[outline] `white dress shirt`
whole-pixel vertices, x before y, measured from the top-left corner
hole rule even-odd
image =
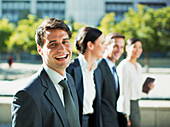
[[[112,67],[116,66],[115,65],[115,63],[114,63],[107,58],[103,58],[107,61],[106,62],[108,65],[110,69],[110,70],[114,76],[114,78],[116,81],[115,80],[116,92],[118,89],[118,78],[115,72],[114,73]]]
[[[50,68],[45,64],[43,64],[43,66],[49,77],[52,81],[55,86],[55,87],[62,102],[62,103],[64,107],[64,100],[63,91],[63,87],[61,85],[57,84],[62,80],[66,78],[66,74],[64,77],[55,71]]]
[[[94,81],[94,70],[96,69],[97,65],[97,63],[94,63],[94,64],[91,71],[88,70],[87,67],[88,69],[88,64],[83,55],[81,53],[78,57],[82,71],[83,77],[83,83],[84,91],[83,106],[83,112],[84,116],[86,114],[92,114],[94,111],[93,107],[92,107],[94,99],[95,99],[96,95],[96,91]]]
[[[141,68],[142,69],[141,65],[137,62],[136,63],[137,67],[137,71],[135,68],[133,64],[128,61],[128,60],[125,59],[121,61],[117,68],[117,72],[119,77],[120,89],[120,95],[117,104],[117,111],[125,113],[128,117],[130,114],[130,100],[137,100],[141,98],[142,92],[143,79],[142,72]]]

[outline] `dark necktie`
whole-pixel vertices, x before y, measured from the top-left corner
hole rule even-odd
[[[71,95],[70,90],[68,86],[67,82],[64,78],[64,80],[61,80],[59,83],[60,85],[64,87],[64,92],[63,90],[64,98],[64,102],[66,111],[70,125],[70,127],[80,127],[79,119],[78,117],[78,113],[76,109],[76,107]]]
[[[115,66],[112,67],[113,71],[113,79],[114,77],[116,91],[118,90],[118,83],[116,79],[117,77],[115,77],[115,73],[116,75],[117,76],[117,74]]]

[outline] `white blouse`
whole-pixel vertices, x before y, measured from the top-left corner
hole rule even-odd
[[[125,113],[128,117],[130,114],[130,100],[136,100],[141,98],[142,92],[143,78],[142,73],[142,69],[141,65],[137,62],[136,63],[137,67],[137,71],[135,68],[133,64],[128,61],[128,60],[125,59],[121,61],[117,68],[117,72],[119,77],[120,89],[120,96],[117,103],[117,111]]]
[[[94,112],[93,105],[94,100],[96,96],[96,90],[94,80],[94,71],[97,67],[97,63],[94,63],[92,67],[92,70],[90,71],[86,68],[88,68],[88,64],[85,58],[84,59],[84,55],[80,54],[79,55],[78,57],[82,71],[83,77],[83,85],[84,89],[83,104],[83,113],[84,115],[88,114],[92,114]]]

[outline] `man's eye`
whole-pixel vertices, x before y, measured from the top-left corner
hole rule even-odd
[[[105,42],[100,43],[103,44],[105,44]]]
[[[51,47],[53,47],[57,45],[54,43],[49,45]]]
[[[70,42],[69,41],[64,41],[61,43],[65,44]]]
[[[117,48],[118,46],[117,45],[113,45],[113,48]]]

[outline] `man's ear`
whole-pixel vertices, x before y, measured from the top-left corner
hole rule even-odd
[[[87,47],[92,50],[94,48],[94,44],[90,41],[87,42]]]
[[[37,49],[38,53],[42,56],[43,55],[43,51],[41,50],[43,50],[41,46],[37,45]]]

